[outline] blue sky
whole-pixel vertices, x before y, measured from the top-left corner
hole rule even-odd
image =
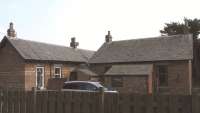
[[[80,48],[88,49],[93,50],[97,50],[101,46],[104,41],[104,38],[108,30],[111,30],[111,34],[113,35],[113,40],[119,40],[150,37],[160,36],[159,30],[163,28],[164,23],[172,21],[181,21],[184,17],[195,18],[200,18],[200,9],[198,0],[0,0],[0,41],[5,34],[8,27],[8,23],[12,21],[17,32],[17,37],[25,39],[38,41],[43,42],[69,46],[70,38],[75,36],[80,44]]]

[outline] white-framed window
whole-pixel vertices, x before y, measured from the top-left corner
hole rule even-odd
[[[36,87],[39,89],[43,89],[44,87],[44,67],[40,66],[37,66],[36,69]]]
[[[61,77],[62,72],[61,74],[62,70],[61,72],[62,68],[59,66],[55,66],[54,69],[54,78],[61,78],[62,76]]]

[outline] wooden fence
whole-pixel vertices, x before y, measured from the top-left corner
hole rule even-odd
[[[9,91],[3,90],[5,91],[0,91],[0,113],[200,113],[200,96],[196,95],[152,95],[146,95],[124,94],[111,93],[95,92],[83,92],[61,91]]]

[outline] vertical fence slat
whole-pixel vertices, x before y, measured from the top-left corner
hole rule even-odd
[[[71,113],[71,108],[72,96],[72,92],[70,91],[64,91],[64,106],[65,110],[64,108],[64,113]]]
[[[44,91],[43,94],[43,104],[42,109],[43,107],[42,113],[48,113],[48,109],[47,111],[48,107],[48,91]]]
[[[13,94],[14,92],[13,96],[14,94],[13,101],[13,105],[14,113],[19,113],[19,102],[18,104],[19,100],[18,97],[19,99],[18,91],[14,91]]]
[[[56,101],[56,91],[49,91],[48,94],[48,113],[55,113],[56,111],[56,106],[57,108]]]
[[[2,113],[3,101],[3,92],[1,88],[0,90],[0,113]]]
[[[7,105],[8,99],[7,101],[8,97],[7,90],[3,90],[3,107],[2,105],[3,110],[2,108],[3,113],[7,113]]]
[[[73,92],[73,96],[72,94],[73,100],[73,105],[72,103],[73,107],[72,108],[74,113],[80,113],[80,106],[81,100],[80,96],[81,98],[81,93],[79,92]]]
[[[25,91],[20,91],[20,104],[19,102],[20,108],[20,113],[26,113],[25,108],[25,100],[26,96],[25,98],[26,94],[25,96]]]
[[[38,91],[36,94],[36,113],[42,113],[42,100],[43,102],[42,98],[43,100],[42,93],[43,92]]]
[[[63,113],[63,108],[64,110],[63,105],[63,92],[62,91],[58,91],[57,94],[57,99],[56,97],[57,105],[57,113]]]
[[[13,94],[12,96],[12,91],[8,91],[8,113],[13,113],[12,110],[13,110],[12,106],[13,106],[12,98]]]
[[[26,98],[27,96],[26,101],[26,113],[32,113],[33,104],[32,103],[32,99],[33,95],[32,97],[32,91],[27,91],[26,94]]]

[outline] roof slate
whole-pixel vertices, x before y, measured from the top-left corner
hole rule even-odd
[[[104,74],[107,75],[149,75],[152,71],[153,67],[152,69],[152,64],[139,64],[137,65],[114,65]]]
[[[180,60],[193,59],[193,40],[192,35],[175,35],[173,36],[165,36],[152,38],[138,39],[119,41],[114,41],[110,43],[104,43],[100,49],[96,52],[90,60],[89,62],[92,63],[114,63],[135,62],[155,61],[172,60]]]
[[[32,60],[49,61],[64,61],[69,62],[88,62],[88,59],[92,56],[94,52],[92,51],[80,49],[75,49],[63,46],[56,45],[44,43],[32,41],[25,40],[17,38],[13,39],[5,37],[19,53],[25,60]]]

